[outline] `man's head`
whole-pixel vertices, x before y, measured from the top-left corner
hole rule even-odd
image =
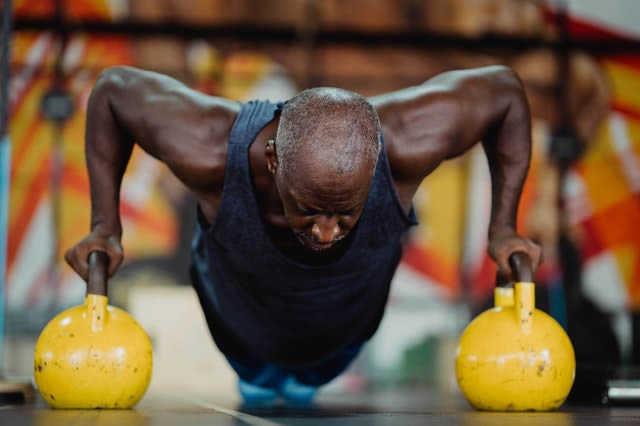
[[[273,173],[287,219],[297,237],[303,245],[317,251],[328,249],[336,242],[345,237],[356,224],[364,206],[380,150],[380,125],[376,111],[366,99],[352,92],[333,88],[316,88],[302,91],[286,103],[281,115],[275,143],[270,142],[266,151],[268,168]]]

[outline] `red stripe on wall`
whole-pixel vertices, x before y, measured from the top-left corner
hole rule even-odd
[[[473,285],[471,289],[471,298],[474,303],[483,303],[486,299],[491,297],[495,284],[497,268],[495,263],[486,253],[482,258],[481,263],[472,271],[471,278]]]
[[[143,210],[136,208],[125,200],[121,200],[120,205],[120,211],[121,217],[132,221],[139,227],[149,232],[162,234],[168,231],[173,231],[173,224],[162,220],[160,220],[152,215],[145,215]]]
[[[63,168],[63,189],[71,189],[76,192],[85,195],[89,200],[90,194],[90,190],[89,183],[86,170],[84,168],[80,168],[76,166],[71,166],[67,164]]]
[[[635,120],[640,121],[640,111],[637,107],[628,105],[619,102],[615,102],[611,105],[611,109],[624,115],[628,118]]]
[[[460,288],[460,272],[458,268],[442,256],[427,247],[422,246],[409,242],[404,246],[402,262],[420,274],[433,280],[440,284],[442,288],[446,290],[449,296],[454,296],[459,294]]]
[[[630,68],[635,69],[633,70],[640,73],[640,54],[621,54],[619,55],[607,56],[606,62],[611,62],[617,65],[623,65]]]

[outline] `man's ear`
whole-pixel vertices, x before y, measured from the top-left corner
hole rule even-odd
[[[278,166],[278,161],[275,146],[275,141],[270,138],[267,143],[265,151],[265,155],[267,164],[267,169],[270,173],[275,174],[277,170]]]

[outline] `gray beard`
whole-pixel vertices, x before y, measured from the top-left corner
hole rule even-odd
[[[317,253],[324,252],[334,247],[335,244],[344,239],[348,236],[348,233],[340,235],[331,242],[332,246],[325,248],[319,248],[311,246],[307,244],[309,241],[320,244],[314,237],[309,238],[306,233],[302,232],[294,232],[294,234],[300,243],[305,247]]]

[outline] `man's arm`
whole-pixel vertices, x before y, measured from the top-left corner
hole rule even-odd
[[[370,99],[380,116],[395,182],[401,199],[408,206],[423,178],[433,171],[442,161],[461,155],[481,140],[488,159],[492,182],[492,206],[489,230],[489,252],[496,261],[502,273],[511,274],[508,258],[511,253],[519,250],[528,252],[536,268],[540,258],[540,250],[536,245],[518,236],[515,231],[517,209],[522,187],[528,171],[531,152],[531,127],[529,109],[521,83],[511,69],[501,66],[495,66],[469,70],[448,72],[435,77],[422,85]]]
[[[238,108],[237,104],[223,99],[207,96],[188,88],[181,83],[169,77],[128,67],[114,67],[103,72],[92,91],[88,105],[85,141],[85,151],[91,191],[91,233],[64,254],[68,263],[86,280],[88,271],[87,258],[90,251],[99,250],[106,252],[110,258],[110,276],[114,273],[123,258],[120,242],[122,230],[119,212],[119,198],[121,181],[135,143],[152,156],[163,162],[203,201],[215,197],[222,187],[228,136]]]

